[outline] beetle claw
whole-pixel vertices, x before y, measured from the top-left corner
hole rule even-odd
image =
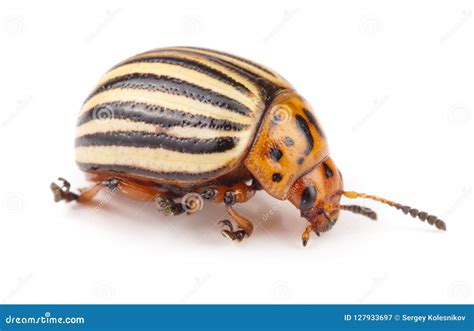
[[[233,241],[242,241],[246,235],[246,232],[243,230],[232,231],[226,230],[222,230],[221,233],[223,236]]]
[[[220,221],[217,224],[221,225],[223,229],[224,228],[227,227],[230,232],[233,232],[234,231],[232,223],[229,220],[225,219]]]
[[[61,177],[57,179],[63,184],[60,186],[54,182],[50,183],[50,188],[52,191],[54,195],[54,201],[57,202],[64,200],[67,202],[74,201],[72,200],[77,200],[79,196],[76,194],[72,192],[70,192],[70,188],[71,186],[69,182],[63,178],[61,178]]]

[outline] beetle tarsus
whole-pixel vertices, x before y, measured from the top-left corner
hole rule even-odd
[[[234,227],[232,223],[228,220],[226,219],[218,222],[217,224],[221,225],[223,229],[221,232],[222,235],[230,240],[235,241],[242,241],[245,237],[249,235],[244,229],[238,229],[234,231]]]
[[[241,241],[245,238],[246,234],[245,230],[241,230],[232,231],[226,230],[222,230],[221,233],[223,236],[233,241]]]
[[[223,228],[226,227],[229,229],[227,230],[234,231],[233,225],[229,220],[225,219],[226,220],[222,220],[217,223],[217,224],[222,226]]]
[[[178,215],[184,213],[184,209],[181,203],[176,203],[173,199],[166,197],[161,196],[157,195],[154,200],[157,209],[163,216]]]
[[[71,185],[68,181],[61,177],[57,178],[62,184],[61,186],[57,184],[54,182],[51,183],[50,187],[54,195],[54,198],[55,202],[60,202],[58,201],[64,200],[67,202],[73,201],[78,199],[79,195],[72,192],[70,192],[70,189]]]

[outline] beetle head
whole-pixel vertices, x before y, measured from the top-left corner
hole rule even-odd
[[[340,173],[331,158],[328,157],[311,171],[298,179],[290,189],[288,198],[301,212],[301,216],[307,219],[313,226],[315,232],[325,232],[332,228],[336,221],[339,215],[339,208],[333,208],[333,206],[339,206],[341,196],[340,193],[343,188],[343,181]]]
[[[310,229],[318,234],[330,230],[337,220],[339,215],[340,210],[345,210],[368,217],[373,220],[377,219],[376,213],[369,208],[357,205],[343,205],[339,203],[342,196],[352,199],[360,198],[373,200],[395,208],[411,216],[434,226],[440,230],[446,230],[446,226],[445,222],[435,216],[411,207],[404,205],[373,195],[343,190],[343,182],[341,174],[330,157],[327,157],[317,166],[309,172],[298,179],[291,188],[288,195],[288,200],[298,208],[301,212],[301,216],[305,218],[311,224]],[[309,233],[308,227],[303,236],[303,245],[306,245]]]

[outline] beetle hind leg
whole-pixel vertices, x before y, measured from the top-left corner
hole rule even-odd
[[[80,194],[77,194],[70,191],[71,185],[68,181],[61,177],[57,179],[62,183],[59,185],[54,182],[51,183],[50,188],[54,195],[54,199],[56,203],[63,200],[66,202],[76,201],[81,203],[88,202],[104,187],[103,183],[96,183],[90,187],[80,190]]]

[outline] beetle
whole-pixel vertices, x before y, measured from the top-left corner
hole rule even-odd
[[[344,190],[342,175],[329,155],[327,139],[319,122],[307,101],[279,74],[259,64],[224,52],[194,47],[171,47],[152,50],[129,58],[115,66],[104,75],[84,102],[78,118],[75,141],[75,155],[78,166],[94,184],[77,194],[71,191],[69,182],[59,177],[61,184],[51,183],[55,201],[87,203],[103,188],[116,190],[135,200],[154,201],[158,210],[165,215],[193,214],[201,209],[204,200],[225,204],[226,210],[237,226],[228,220],[221,221],[223,235],[232,240],[240,241],[253,233],[252,221],[235,210],[235,204],[247,202],[258,190],[263,190],[276,199],[287,200],[300,210],[302,216],[308,223],[302,235],[302,242],[305,247],[311,233],[321,234],[334,226],[342,209],[376,220],[377,214],[367,207],[341,204],[341,197],[371,199],[396,208],[441,230],[446,230],[445,223],[433,215],[372,195]]]

